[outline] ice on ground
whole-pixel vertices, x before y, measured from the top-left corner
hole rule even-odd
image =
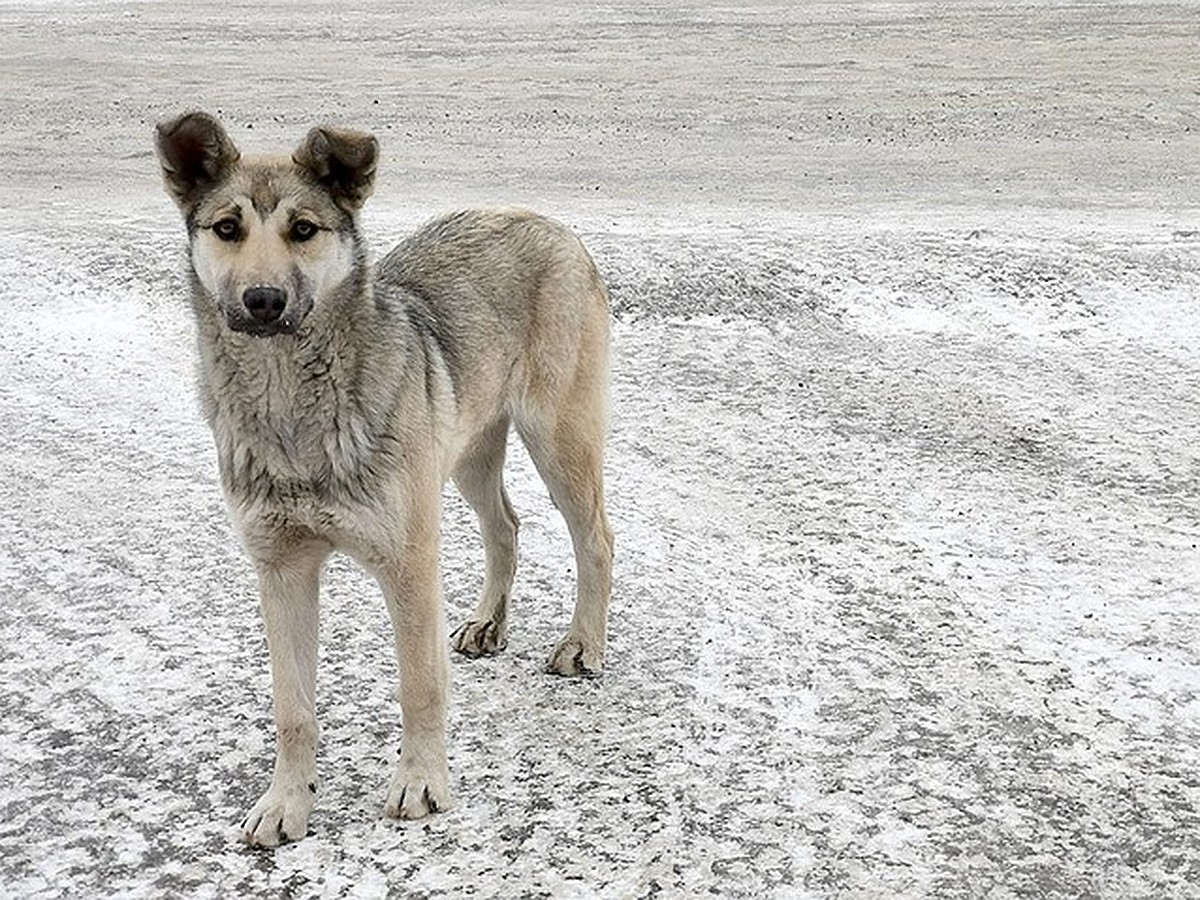
[[[1164,232],[1131,233],[1120,260],[1082,234],[1048,236],[1035,246],[998,226],[984,247],[957,233],[889,232],[850,242],[799,226],[710,244],[701,236],[588,237],[613,284],[616,318],[610,501],[619,549],[609,668],[601,682],[577,684],[542,677],[539,662],[568,617],[573,574],[567,534],[522,453],[510,464],[513,497],[524,523],[511,648],[496,660],[455,663],[451,743],[457,808],[418,826],[381,821],[379,804],[398,733],[386,617],[375,587],[349,563],[337,562],[327,577],[321,688],[323,786],[310,838],[271,857],[240,850],[232,826],[267,776],[271,743],[265,659],[249,574],[221,510],[208,440],[190,397],[191,337],[177,299],[131,286],[130,272],[90,276],[77,239],[3,239],[8,296],[25,310],[0,337],[8,506],[0,564],[9,591],[0,625],[3,678],[4,883],[12,893],[46,896],[104,884],[120,893],[221,895],[274,889],[321,896],[369,896],[389,886],[437,896],[474,883],[484,892],[608,897],[693,892],[985,894],[992,890],[1136,896],[1183,890],[1193,880],[1199,679],[1196,615],[1196,365],[1183,354],[1200,273],[1182,262],[1190,248]],[[451,619],[463,617],[477,589],[481,557],[468,509],[449,494],[444,568]],[[174,288],[175,238],[146,231],[136,258],[150,284]],[[1166,308],[1174,296],[1182,320],[1174,332],[1129,307]],[[1161,281],[1162,259],[1180,259],[1172,282]]]
[[[0,222],[0,488],[0,893],[7,896],[586,897],[1184,897],[1200,882],[1199,512],[1200,262],[1195,128],[1187,114],[1192,5],[981,3],[930,14],[926,4],[622,5],[557,12],[481,3],[403,21],[380,6],[321,15],[292,3],[208,13],[154,3],[0,5],[0,72],[15,89],[0,98],[6,214]],[[182,300],[183,230],[155,182],[148,131],[155,118],[197,105],[220,108],[246,147],[276,147],[321,117],[377,129],[387,168],[364,221],[376,251],[446,205],[494,199],[537,204],[579,229],[613,288],[615,364],[607,491],[618,550],[610,652],[604,678],[579,684],[542,676],[541,661],[568,621],[574,572],[566,532],[523,453],[513,452],[508,482],[524,527],[509,649],[494,660],[454,662],[450,744],[455,809],[407,826],[380,817],[399,734],[388,621],[374,584],[340,558],[325,578],[319,703],[321,787],[309,837],[269,855],[240,847],[235,824],[268,780],[272,745],[266,657],[250,575],[221,506],[211,445],[192,396],[193,335]],[[462,619],[479,589],[482,555],[467,507],[448,491],[443,561],[449,619]],[[257,66],[280,47],[288,52],[274,81]]]

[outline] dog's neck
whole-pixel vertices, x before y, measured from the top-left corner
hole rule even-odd
[[[363,469],[370,467],[390,423],[386,420],[390,397],[399,381],[394,375],[403,355],[371,338],[376,311],[369,290],[358,289],[350,309],[336,303],[313,311],[297,333],[263,338],[234,332],[215,314],[200,321],[200,350],[207,358],[200,371],[208,373],[200,385],[202,401],[217,444],[219,464],[226,489],[236,496],[261,497],[343,493],[348,485],[361,485]]]

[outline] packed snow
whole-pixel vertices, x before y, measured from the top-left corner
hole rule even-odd
[[[0,895],[18,897],[1061,897],[1162,898],[1200,895],[1200,415],[1199,4],[1105,3],[624,3],[584,8],[475,2],[435,10],[255,3],[208,10],[152,1],[0,4],[0,284],[6,315],[0,343]],[[362,223],[377,253],[437,211],[478,202],[528,203],[574,226],[594,253],[614,299],[613,418],[606,476],[617,554],[610,646],[603,678],[571,682],[542,674],[541,662],[569,620],[574,571],[566,530],[522,451],[511,454],[508,483],[523,526],[509,650],[492,660],[454,659],[449,748],[456,807],[416,824],[381,817],[400,727],[388,620],[376,586],[348,560],[335,558],[324,584],[319,699],[321,784],[308,838],[268,853],[240,845],[236,824],[269,780],[273,746],[267,663],[251,573],[222,508],[211,444],[192,392],[194,336],[183,296],[184,230],[160,186],[150,145],[153,122],[192,107],[218,111],[246,151],[287,150],[318,120],[373,129],[385,146],[380,182]],[[448,489],[442,565],[450,623],[470,611],[483,569],[471,511]]]

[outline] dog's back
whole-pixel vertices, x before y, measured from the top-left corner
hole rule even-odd
[[[558,222],[525,210],[467,210],[435,219],[395,247],[376,265],[376,302],[398,305],[444,361],[459,406],[479,417],[506,411],[521,429],[523,414],[544,403],[554,407],[579,377],[606,380],[609,315],[607,290],[590,256],[574,234]]]

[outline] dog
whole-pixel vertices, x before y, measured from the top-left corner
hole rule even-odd
[[[189,241],[188,276],[199,347],[198,385],[203,413],[213,432],[222,487],[232,522],[255,568],[269,651],[277,745],[272,781],[241,824],[242,841],[267,848],[305,836],[317,789],[315,692],[319,580],[325,562],[334,550],[349,554],[378,580],[394,629],[403,728],[400,753],[383,810],[390,818],[417,819],[448,807],[450,799],[445,737],[450,646],[469,657],[489,656],[505,648],[519,525],[501,479],[510,427],[520,436],[569,529],[577,566],[576,604],[569,630],[549,656],[548,671],[570,677],[599,673],[606,645],[614,539],[604,509],[603,461],[608,399],[609,299],[605,285],[583,244],[564,225],[523,210],[475,210],[439,217],[371,265],[357,215],[373,189],[380,145],[367,133],[329,127],[312,128],[291,156],[244,158],[216,118],[194,111],[156,126],[156,147],[166,189],[183,214]],[[470,618],[448,636],[442,606],[438,559],[442,487],[451,478],[478,516],[486,554],[481,596]]]

